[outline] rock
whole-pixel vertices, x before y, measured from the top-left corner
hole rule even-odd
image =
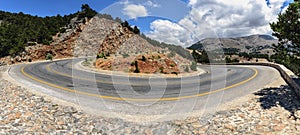
[[[300,126],[296,126],[296,130],[297,130],[299,134],[300,131]]]
[[[63,116],[65,113],[59,110],[52,115],[56,116],[54,117]]]
[[[294,114],[294,115],[296,119],[300,119],[300,110],[297,110]]]
[[[63,110],[64,113],[76,113],[78,111],[73,107],[64,107]]]
[[[282,130],[286,127],[285,126],[284,124],[276,124],[277,125],[274,125],[273,129],[275,129],[273,130],[277,132]],[[274,122],[274,124],[275,124],[275,123]]]
[[[145,135],[153,135],[152,131],[150,131],[152,130],[148,128],[144,131]]]
[[[226,124],[224,127],[232,131],[232,132],[236,130],[236,129],[233,125],[229,124]]]
[[[21,62],[22,60],[22,59],[18,54],[15,58],[16,63],[17,62]]]
[[[22,113],[21,112],[17,112],[16,114],[15,112],[15,119],[19,119],[21,117]]]

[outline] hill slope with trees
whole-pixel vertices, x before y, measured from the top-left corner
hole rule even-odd
[[[61,33],[65,32],[66,29],[73,18],[77,17],[77,21],[86,17],[91,18],[98,13],[92,9],[86,4],[83,4],[81,10],[82,11],[71,14],[62,16],[58,14],[57,16],[46,17],[42,17],[34,16],[22,13],[23,12],[17,13],[12,13],[8,12],[0,11],[0,21],[1,19],[0,28],[0,57],[17,54],[18,53],[24,51],[25,47],[31,45],[40,44],[49,45],[53,40],[53,36],[60,32]]]

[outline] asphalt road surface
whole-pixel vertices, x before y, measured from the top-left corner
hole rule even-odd
[[[97,113],[101,111],[129,114],[142,115],[157,115],[174,114],[190,112],[194,110],[202,110],[214,108],[221,104],[251,93],[259,89],[280,77],[279,73],[275,69],[261,66],[228,66],[224,65],[214,66],[199,66],[208,72],[201,75],[196,75],[179,78],[181,77],[166,78],[159,76],[144,77],[124,76],[117,73],[105,74],[90,72],[74,68],[73,66],[84,59],[71,59],[69,60],[52,61],[22,65],[17,65],[12,67],[9,72],[10,76],[22,84],[54,97],[80,105],[83,108],[90,109]]]

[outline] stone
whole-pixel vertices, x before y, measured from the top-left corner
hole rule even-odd
[[[19,119],[22,115],[22,113],[21,112],[17,112],[16,114],[15,112],[15,119]]]
[[[152,131],[150,131],[152,130],[148,128],[144,131],[145,135],[153,135]]]
[[[276,130],[277,132],[282,130],[286,127],[285,126],[284,124],[275,124],[273,128],[275,132]]]
[[[296,126],[296,129],[299,133],[300,131],[300,126]]]
[[[224,127],[232,131],[235,131],[236,129],[233,125],[229,124],[226,124]]]
[[[76,113],[78,111],[73,107],[64,107],[63,110],[64,113]]]
[[[297,110],[294,114],[294,115],[296,119],[300,119],[300,110]]]
[[[18,54],[15,58],[16,63],[17,62],[21,62],[22,60],[22,59]]]

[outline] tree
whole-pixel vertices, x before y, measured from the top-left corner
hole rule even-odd
[[[193,50],[192,55],[194,59],[196,62],[200,62],[201,56],[200,54],[195,51],[197,50]]]
[[[279,41],[278,45],[275,45],[276,51],[278,53],[282,53],[285,51],[294,53],[299,55],[300,51],[300,5],[299,1],[295,1],[294,3],[290,4],[288,8],[284,13],[280,13],[278,16],[278,21],[276,22],[270,23],[270,25],[273,31],[272,35],[277,37]]]
[[[136,34],[140,34],[140,31],[137,26],[134,26],[133,32]]]
[[[277,37],[279,41],[278,45],[273,45],[275,48],[276,53],[277,54],[270,57],[274,59],[276,63],[279,63],[284,65],[288,68],[292,70],[296,75],[300,75],[300,60],[298,57],[300,53],[300,2],[298,1],[293,2],[295,3],[290,4],[288,8],[284,13],[280,13],[278,16],[278,21],[276,22],[270,23],[270,25],[273,31],[273,35]]]
[[[140,71],[138,65],[138,61],[135,61],[135,69],[134,73],[140,73]]]
[[[117,17],[115,19],[116,22],[122,23],[123,22],[121,18]]]
[[[143,55],[141,60],[145,62],[147,61],[146,57],[144,56]]]
[[[191,66],[190,67],[191,70],[196,71],[197,71],[197,63],[196,62],[192,62]]]
[[[97,13],[96,11],[91,8],[90,7],[88,4],[83,4],[81,8],[82,11],[81,12],[78,16],[78,19],[81,19],[85,17],[89,18],[89,19],[94,17]]]
[[[123,27],[130,27],[128,21],[125,20],[122,24]]]

